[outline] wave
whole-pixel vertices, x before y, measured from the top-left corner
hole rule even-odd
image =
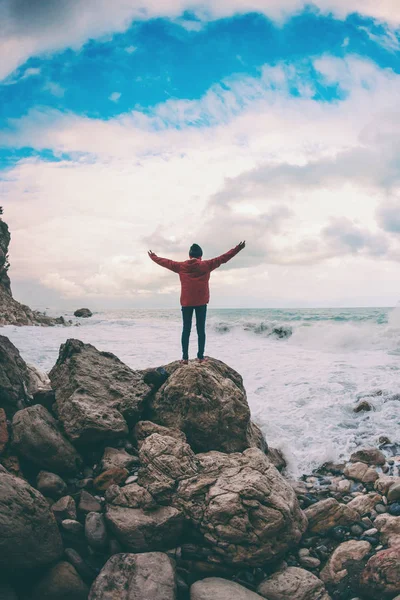
[[[287,339],[292,335],[293,331],[292,327],[287,325],[278,325],[261,321],[258,323],[247,322],[249,323],[241,323],[240,328],[244,331],[250,331],[257,334],[277,339]],[[214,325],[214,330],[219,333],[228,333],[239,326],[236,324],[231,324],[224,322],[219,322]]]

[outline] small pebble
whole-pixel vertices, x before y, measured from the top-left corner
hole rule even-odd
[[[308,548],[301,548],[298,553],[299,557],[303,557],[311,555],[310,554],[310,552]]]
[[[75,534],[79,534],[83,532],[83,525],[78,521],[71,519],[66,519],[61,522],[61,527],[62,525],[63,529],[71,533]]]
[[[370,543],[373,546],[375,546],[379,544],[379,540],[377,537],[371,536],[362,536],[362,541],[366,541]]]
[[[375,536],[378,532],[379,531],[375,528],[372,528],[364,532],[364,536]]]
[[[342,526],[337,526],[333,528],[332,528],[330,532],[331,537],[336,540],[339,541],[344,541],[346,537],[346,533],[347,535],[349,533],[348,529]]]
[[[356,524],[356,525],[351,526],[350,530],[353,535],[358,536],[362,535],[364,532],[364,530],[362,526]]]
[[[383,514],[387,512],[387,507],[382,504],[377,504],[375,507],[375,511],[379,514]]]
[[[392,504],[388,507],[388,511],[390,515],[395,516],[400,516],[400,503],[397,502]]]
[[[138,476],[137,475],[133,475],[131,476],[130,476],[126,479],[125,484],[128,484],[136,482],[138,480]]]
[[[304,567],[312,568],[312,569],[320,567],[321,561],[317,558],[309,556],[304,556],[306,557],[301,557],[299,560],[300,564]]]

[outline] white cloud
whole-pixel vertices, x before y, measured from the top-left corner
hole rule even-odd
[[[55,82],[49,81],[43,86],[45,90],[50,92],[53,95],[60,98],[64,96],[65,92],[65,90],[62,86]]]
[[[109,100],[116,103],[118,102],[121,96],[121,93],[119,92],[114,92],[109,96]]]
[[[2,58],[0,66],[0,80],[3,79],[32,56],[55,52],[68,47],[78,49],[89,39],[98,38],[126,30],[134,20],[144,20],[157,17],[179,19],[186,10],[193,11],[202,21],[232,16],[237,13],[258,12],[280,22],[301,11],[309,4],[308,0],[199,0],[136,0],[86,0],[82,3],[75,0],[66,0],[61,3],[55,3],[51,0],[4,0],[0,5],[0,54]],[[354,12],[386,22],[392,28],[400,26],[400,13],[397,0],[315,0],[311,3],[324,14],[331,13],[342,20]]]
[[[130,54],[134,53],[137,49],[137,47],[132,45],[125,47],[125,53],[126,51],[129,55]]]
[[[91,294],[134,298],[147,293],[148,302],[175,303],[177,277],[148,261],[147,248],[180,261],[193,241],[203,244],[206,256],[222,253],[245,237],[248,248],[224,268],[213,299],[223,305],[236,277],[241,281],[238,298],[246,298],[246,290],[251,289],[252,303],[282,302],[289,297],[299,305],[312,296],[314,302],[339,303],[347,298],[376,297],[376,285],[369,275],[380,269],[381,301],[390,302],[395,292],[393,280],[400,254],[397,223],[390,224],[399,188],[399,171],[396,158],[400,142],[397,100],[400,92],[400,76],[354,57],[344,61],[324,56],[315,65],[329,82],[339,82],[348,94],[345,100],[327,104],[313,100],[305,87],[304,97],[291,97],[288,88],[298,78],[295,67],[265,67],[260,79],[235,78],[211,90],[197,102],[172,101],[157,107],[150,117],[135,113],[103,122],[75,116],[34,112],[14,124],[14,132],[2,136],[4,142],[77,153],[73,162],[47,163],[32,159],[23,161],[1,182],[0,195],[13,235],[11,251],[12,273],[19,279],[31,277],[68,294],[81,292],[85,297]],[[188,126],[191,121],[214,123],[200,128]],[[358,271],[354,280],[345,268]]]

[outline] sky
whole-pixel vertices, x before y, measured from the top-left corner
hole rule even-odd
[[[179,307],[179,277],[148,260],[147,249],[175,260],[185,260],[192,242],[202,245],[205,258],[220,255],[245,238],[247,249],[211,275],[211,307],[395,306],[400,298],[400,5],[398,0],[247,0],[43,0],[0,0],[0,202],[11,231],[10,270],[14,297],[33,306],[112,308]]]

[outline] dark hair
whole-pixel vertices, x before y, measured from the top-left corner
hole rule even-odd
[[[189,251],[189,256],[192,258],[198,258],[202,257],[203,253],[202,249],[199,245],[194,243],[190,248]]]

